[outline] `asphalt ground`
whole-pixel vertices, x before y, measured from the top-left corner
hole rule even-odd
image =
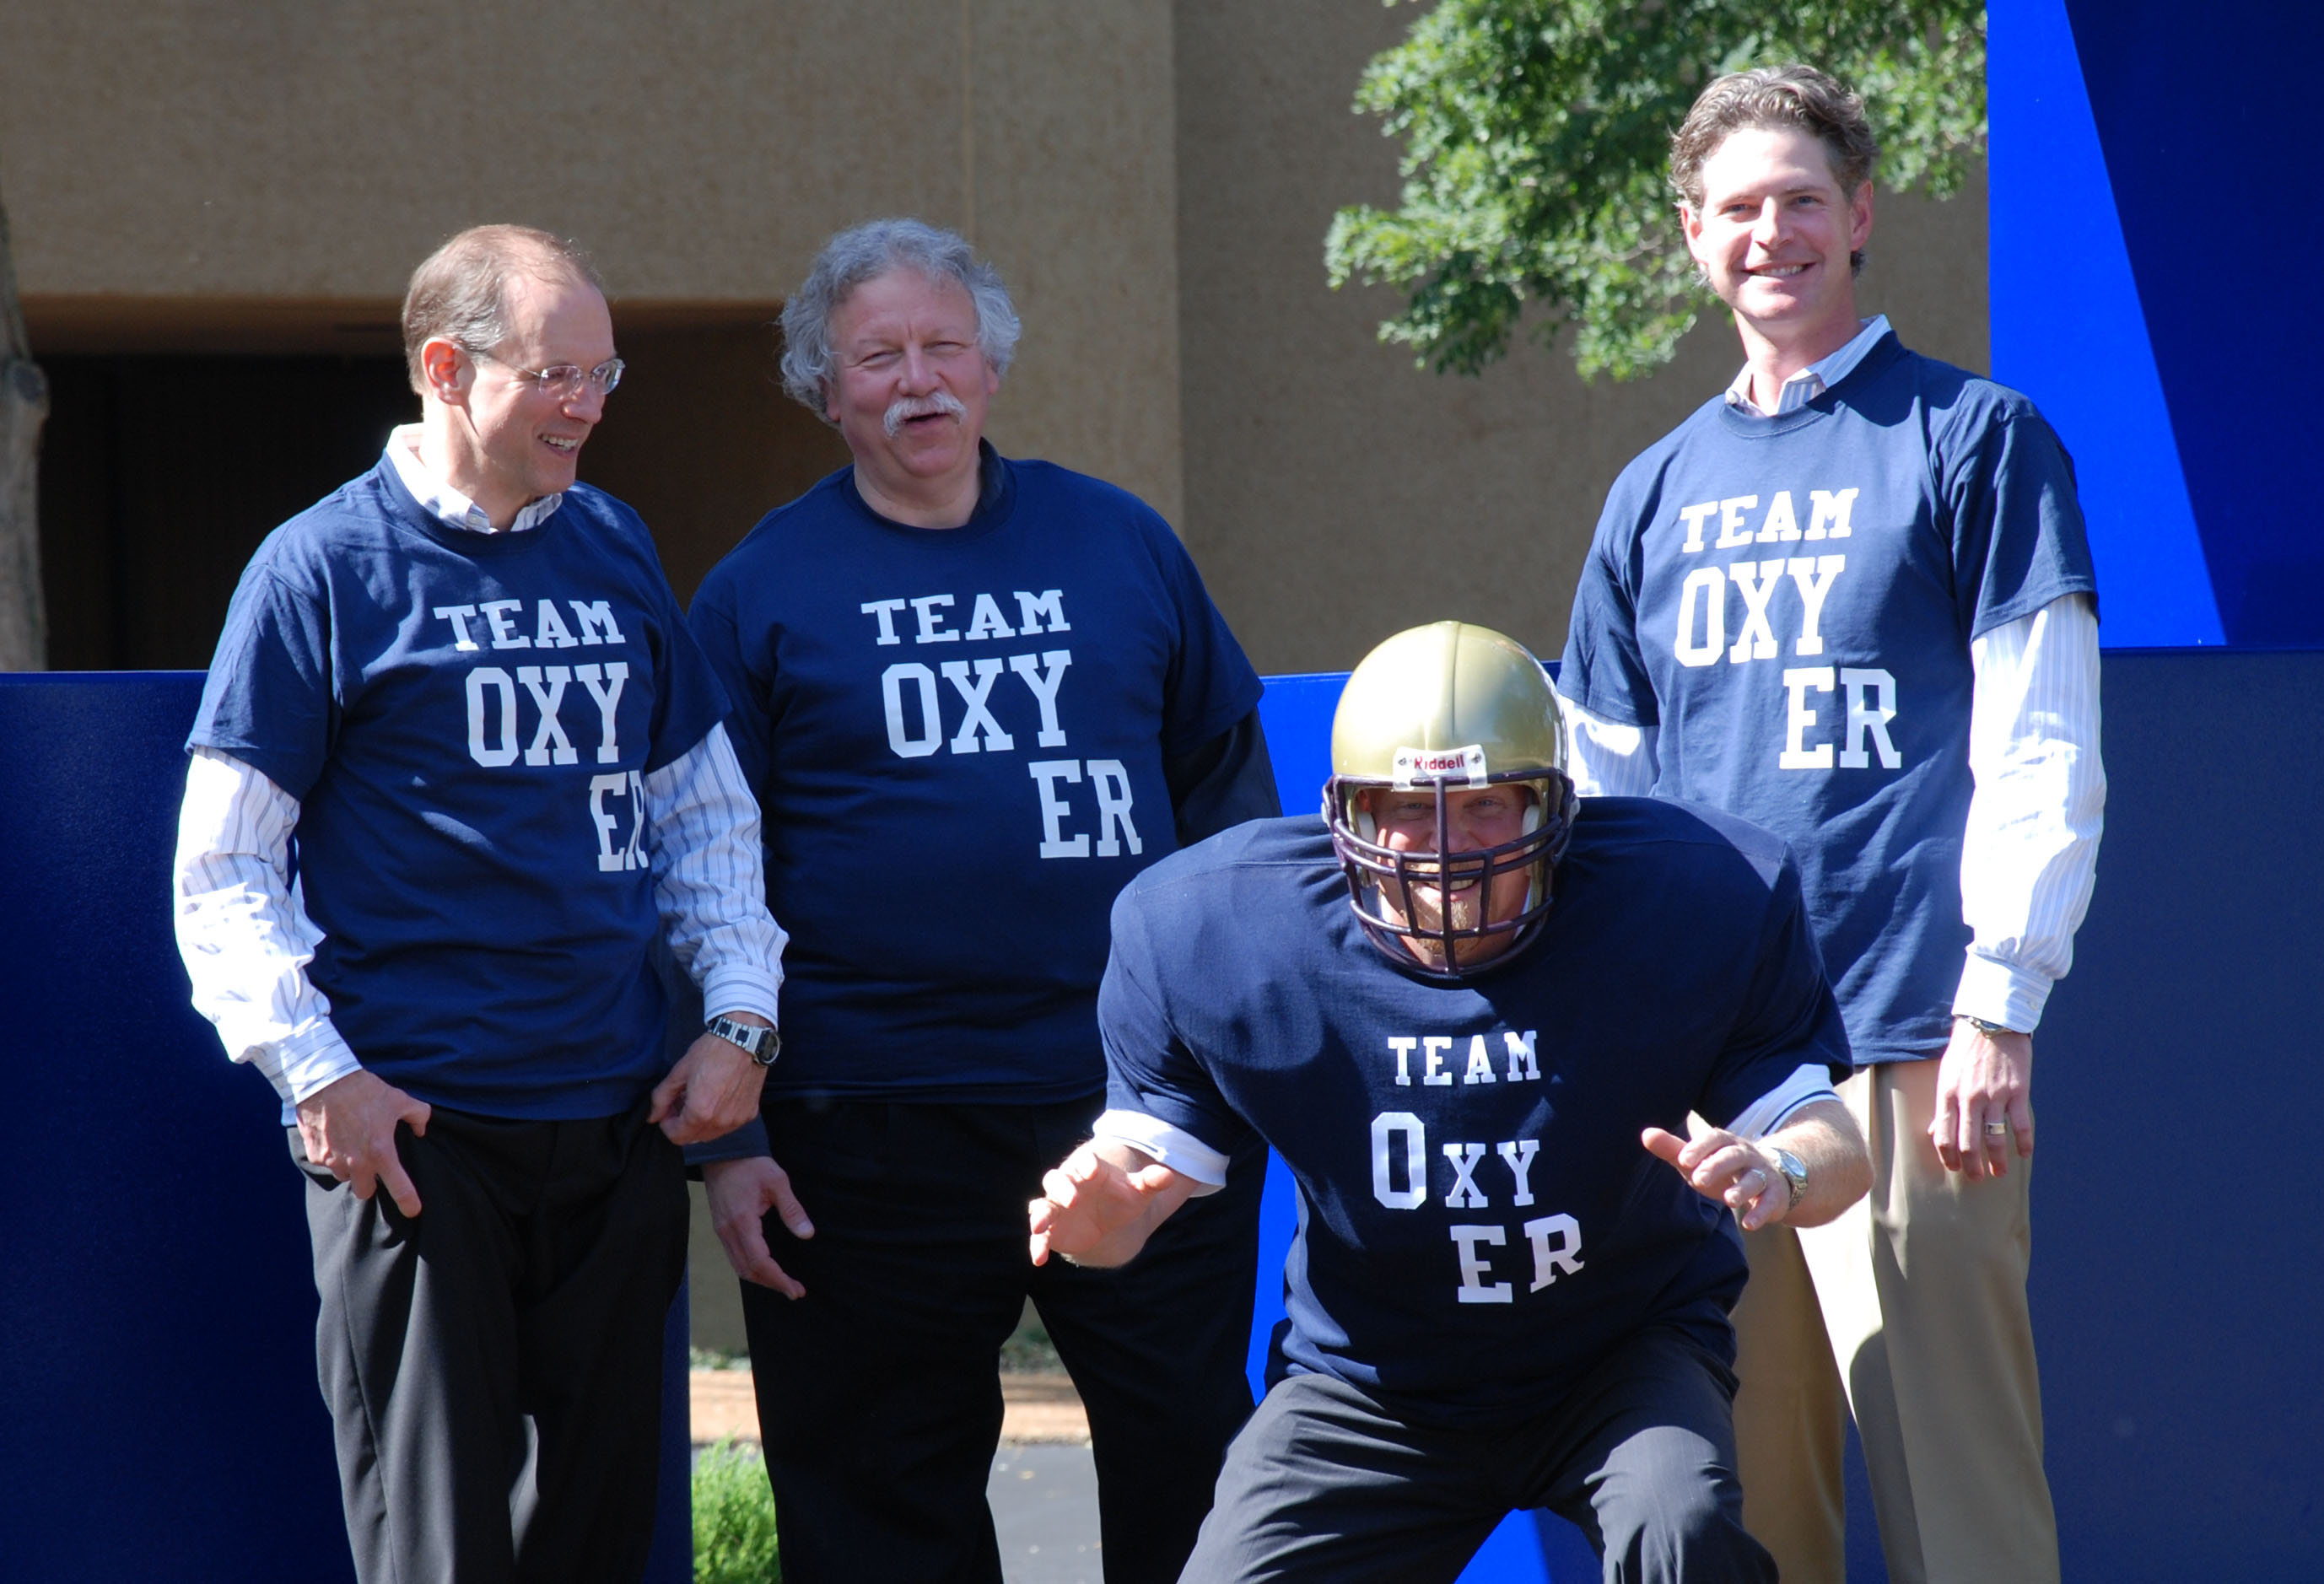
[[[1084,1442],[1002,1443],[987,1486],[1006,1584],[1101,1584],[1102,1571],[1093,1461],[1090,1447]]]
[[[1084,1414],[1069,1381],[1060,1374],[1003,1374],[1005,1410],[1003,1437],[988,1481],[988,1495],[1007,1584],[1102,1584],[1094,1469]],[[691,1377],[693,1437],[697,1452],[722,1439],[755,1444],[759,1428],[746,1369],[696,1369]]]

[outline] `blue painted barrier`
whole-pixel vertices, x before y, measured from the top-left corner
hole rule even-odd
[[[2317,822],[2324,775],[2324,652],[2188,649],[2109,650],[2103,660],[2109,800],[2096,899],[2037,1039],[2040,1132],[2032,1302],[2043,1372],[2050,1472],[2067,1577],[2120,1580],[2310,1578],[2324,1542],[2324,1448],[2312,1428],[2324,1392],[2324,1300],[2301,1124],[2324,1112],[2324,1064],[2317,1060],[2316,964],[2324,958],[2324,846]],[[1275,678],[1262,707],[1286,810],[1313,808],[1328,768],[1328,724],[1342,677]],[[1469,1584],[1595,1579],[1599,1570],[1572,1528],[1542,1515],[1533,1528],[1512,1518],[1463,1577]],[[1850,1445],[1849,1575],[1859,1584],[1886,1579],[1858,1455]],[[1292,1226],[1288,1184],[1271,1177],[1262,1245],[1279,1257]],[[1281,1309],[1277,1282],[1263,1276],[1253,1355]]]
[[[203,679],[198,672],[0,677],[0,868],[10,905],[0,912],[0,980],[7,1009],[0,1066],[19,1120],[0,1160],[0,1573],[38,1584],[162,1579],[180,1584],[352,1580],[327,1418],[316,1384],[311,1268],[300,1179],[290,1162],[272,1090],[224,1058],[214,1031],[192,1009],[170,927],[168,881],[188,733]],[[669,1324],[661,1510],[647,1584],[682,1584],[690,1578],[684,1288]]]
[[[2315,1061],[2315,966],[2324,942],[2324,852],[2313,818],[2324,777],[2324,653],[2204,650],[2109,652],[2105,660],[2110,804],[2097,901],[2041,1033],[2034,1300],[2056,1496],[2070,1579],[2303,1578],[2324,1543],[2324,1452],[2311,1429],[2324,1379],[2316,1315],[2324,1308],[2300,1125],[2324,1110],[2324,1064]],[[0,1053],[19,1120],[0,1172],[0,1571],[31,1580],[348,1579],[327,1420],[312,1377],[313,1296],[300,1194],[264,1085],[221,1059],[214,1034],[189,1008],[164,903],[181,754],[200,679],[188,674],[0,677],[0,866],[13,906],[0,912],[0,972],[9,1010]],[[1275,678],[1263,710],[1286,808],[1316,802],[1339,677]],[[1523,1517],[1506,1524],[1465,1578],[1511,1583],[1597,1577],[1574,1531]],[[683,1308],[673,1313],[663,1511],[652,1584],[687,1578]],[[1288,1185],[1277,1180],[1265,1214],[1275,1270],[1290,1235]],[[1255,1332],[1280,1316],[1279,1282],[1268,1275]],[[1879,1577],[1876,1552],[1851,1577]]]

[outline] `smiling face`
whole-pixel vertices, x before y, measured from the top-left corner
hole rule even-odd
[[[1735,314],[1748,344],[1754,337],[1790,355],[1802,367],[1844,345],[1858,330],[1850,255],[1867,244],[1872,226],[1872,192],[1868,180],[1853,194],[1841,192],[1824,144],[1812,134],[1794,128],[1747,127],[1729,134],[1702,164],[1702,206],[1680,206],[1689,248],[1717,295]]]
[[[1397,852],[1462,854],[1502,846],[1527,834],[1526,813],[1536,801],[1533,790],[1519,783],[1450,789],[1446,796],[1447,833],[1440,847],[1434,788],[1370,789],[1359,796],[1373,821],[1379,844]],[[1424,931],[1442,931],[1449,901],[1452,926],[1459,931],[1514,919],[1525,908],[1534,873],[1530,864],[1497,872],[1487,889],[1473,877],[1452,888],[1448,900],[1443,888],[1416,881],[1411,886],[1412,917],[1404,916],[1397,885],[1382,886],[1382,910],[1396,921]],[[1506,933],[1456,941],[1455,951],[1463,965],[1489,961],[1508,949],[1515,936]],[[1424,962],[1441,967],[1443,943],[1422,936],[1403,936],[1403,945]],[[1452,879],[1462,878],[1456,865]]]
[[[508,336],[484,357],[475,356],[448,340],[430,339],[421,351],[429,399],[442,409],[443,470],[447,483],[475,502],[497,526],[504,526],[530,502],[572,487],[581,447],[603,415],[606,393],[589,380],[570,398],[547,394],[521,373],[567,364],[593,370],[615,355],[613,332],[605,299],[593,286],[562,272],[540,277],[517,271],[508,280],[503,308]]]
[[[893,519],[926,527],[954,527],[965,523],[977,497],[979,450],[988,401],[1001,382],[980,346],[975,303],[963,286],[900,267],[857,285],[832,314],[829,329],[835,369],[825,392],[826,415],[838,426],[854,460],[859,488],[874,509]]]

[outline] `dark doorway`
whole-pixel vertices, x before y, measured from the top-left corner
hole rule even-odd
[[[252,552],[275,526],[375,463],[392,428],[419,417],[400,356],[382,350],[254,355],[114,350],[84,337],[78,350],[42,355],[53,395],[41,459],[42,548],[52,670],[198,668],[208,666],[235,585]],[[835,432],[779,391],[770,305],[662,309],[616,304],[617,343],[631,369],[582,457],[581,478],[619,495],[645,517],[681,601],[764,511],[794,497],[847,456]]]
[[[418,416],[399,356],[64,356],[43,357],[52,409],[42,439],[39,485],[43,579],[48,605],[50,668],[60,670],[206,668],[238,577],[254,548],[276,525],[374,463],[391,428]]]

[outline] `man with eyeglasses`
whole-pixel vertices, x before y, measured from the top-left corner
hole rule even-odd
[[[378,1580],[637,1579],[654,1525],[665,1319],[684,1267],[687,1212],[680,1145],[727,1133],[755,1112],[773,1036],[783,935],[763,906],[756,808],[720,723],[726,697],[687,629],[642,522],[623,504],[575,480],[577,457],[622,373],[603,291],[584,255],[548,233],[496,225],[456,235],[415,272],[402,312],[407,363],[423,417],[392,433],[379,465],[276,530],[251,560],[231,607],[192,733],[173,889],[178,936],[198,1007],[276,1090],[305,1191],[321,1312],[317,1346],[358,1578]],[[659,940],[699,987],[714,1020],[672,1067],[664,1055],[665,995],[651,960]]]

